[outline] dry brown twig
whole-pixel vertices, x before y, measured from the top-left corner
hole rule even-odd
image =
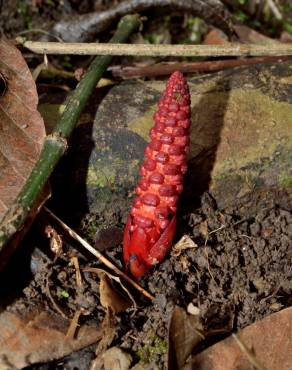
[[[96,257],[105,265],[121,278],[125,280],[147,298],[153,301],[155,298],[127,275],[119,269],[109,260],[93,247],[60,219],[46,207],[44,207],[45,212],[59,224],[69,235],[77,241],[85,248]]]
[[[63,312],[63,311],[56,302],[53,297],[50,290],[49,280],[51,275],[52,275],[52,269],[48,274],[46,278],[45,284],[45,288],[46,290],[47,296],[51,302],[54,308],[64,319],[69,320],[71,319]]]
[[[82,311],[80,310],[76,310],[72,319],[71,319],[69,327],[67,331],[66,336],[69,339],[74,339],[74,338],[76,335],[77,329],[79,325],[79,319],[82,313]]]
[[[79,264],[78,257],[76,256],[72,256],[74,257],[71,257],[72,264],[74,265],[76,277],[76,283],[77,287],[81,287],[82,285],[82,278]]]
[[[138,77],[154,77],[158,76],[169,75],[177,70],[181,71],[182,73],[205,72],[213,72],[241,66],[275,62],[276,61],[280,62],[281,61],[291,60],[292,56],[269,56],[265,57],[259,57],[228,60],[204,61],[200,62],[180,63],[162,63],[143,66],[139,65],[122,67],[123,66],[114,66],[109,68],[109,69],[115,77],[127,78]]]

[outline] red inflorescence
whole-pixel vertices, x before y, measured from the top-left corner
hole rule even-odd
[[[187,169],[186,157],[189,146],[190,112],[190,96],[187,83],[181,72],[177,71],[171,75],[158,106],[158,111],[154,114],[155,125],[150,131],[151,142],[147,146],[145,150],[145,159],[140,170],[141,179],[136,188],[137,196],[133,203],[125,229],[123,246],[124,260],[127,267],[135,278],[143,276],[149,268],[162,260],[170,248],[176,227],[176,213],[178,201],[178,195],[183,191],[183,175]]]

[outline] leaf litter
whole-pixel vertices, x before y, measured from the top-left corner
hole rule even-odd
[[[45,137],[45,129],[43,120],[40,114],[37,110],[38,98],[35,84],[29,69],[23,57],[14,45],[2,38],[0,41],[0,79],[1,83],[0,104],[0,210],[0,221],[8,209],[17,196],[30,173],[34,165],[38,158],[43,141]]]
[[[79,321],[80,328],[87,322],[95,322],[99,327],[104,339],[97,347],[98,357],[96,361],[101,360],[101,354],[113,345],[132,355],[134,365],[137,361],[144,366],[163,368],[167,361],[167,338],[175,342],[178,349],[169,352],[178,356],[181,365],[196,349],[196,343],[200,341],[199,349],[225,337],[227,333],[243,328],[291,304],[291,271],[289,264],[291,257],[291,248],[289,242],[291,238],[291,216],[288,204],[288,193],[284,190],[248,194],[234,205],[218,210],[214,198],[210,205],[210,194],[205,194],[202,198],[202,205],[191,213],[180,215],[184,221],[177,232],[189,236],[183,240],[191,239],[197,246],[179,250],[180,254],[173,253],[144,280],[139,283],[156,297],[152,305],[132,288],[126,287],[137,303],[133,313],[133,303],[119,283],[113,280],[101,264],[88,259],[84,254],[84,250],[78,252],[63,238],[63,252],[51,268],[50,287],[51,295],[68,317],[73,317],[75,312],[84,310],[89,314],[80,316]],[[39,305],[40,298],[48,310],[55,310],[42,287],[47,271],[46,264],[40,262],[45,258],[39,254],[32,282],[24,289],[24,296],[8,309],[16,313],[20,307],[28,309]],[[82,279],[82,287],[76,287],[76,270],[71,257],[77,253]],[[106,253],[118,265],[122,249],[118,247]],[[38,241],[38,236],[33,234],[34,242],[40,249],[50,251],[49,240],[45,239],[47,245]],[[188,320],[194,321],[198,327],[191,332],[198,337],[193,339],[183,327],[189,327]],[[132,306],[127,308],[119,303],[120,295],[126,298]],[[180,313],[178,319],[181,324],[174,324],[174,313],[177,309]],[[89,271],[93,268],[105,275],[101,278]],[[198,227],[208,221],[208,233],[206,237],[206,227]],[[180,327],[180,330],[174,330],[170,327]],[[63,291],[68,292],[66,297],[62,295]],[[168,360],[176,362],[176,358]],[[207,336],[204,341],[202,335]]]
[[[234,370],[239,369],[254,370],[277,370],[281,369],[292,370],[292,355],[291,351],[292,341],[292,309],[290,307],[267,317],[250,325],[237,333],[214,345],[206,349],[196,356],[192,356],[188,364],[184,368],[184,370],[191,370],[199,367],[202,370]]]

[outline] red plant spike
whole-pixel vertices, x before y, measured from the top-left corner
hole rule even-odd
[[[127,268],[134,277],[139,278],[145,274],[147,270],[163,260],[170,248],[176,229],[176,215],[178,200],[178,195],[183,191],[183,175],[187,169],[186,157],[189,146],[190,112],[190,96],[187,83],[181,72],[177,71],[171,75],[158,106],[158,111],[154,114],[155,125],[150,131],[151,142],[147,146],[145,150],[145,159],[140,170],[141,179],[136,188],[137,197],[134,199],[124,232],[123,249],[124,260]]]

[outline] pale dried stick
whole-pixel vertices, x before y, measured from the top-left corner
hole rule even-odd
[[[98,251],[94,248],[86,241],[67,225],[59,218],[46,207],[42,208],[55,220],[57,221],[60,226],[67,231],[70,236],[76,240],[85,248],[96,257],[105,265],[110,269],[116,273],[117,275],[125,280],[134,287],[147,298],[152,301],[156,298],[146,291],[127,275],[119,269],[109,260]]]
[[[292,45],[278,43],[266,45],[258,44],[240,44],[236,43],[223,45],[185,45],[179,44],[171,45],[161,44],[157,45],[153,44],[128,44],[106,43],[68,43],[50,42],[28,41],[17,38],[17,42],[33,52],[41,54],[81,55],[94,55],[139,56],[164,57],[168,56],[183,57],[207,57],[230,56],[271,56],[292,55]]]

